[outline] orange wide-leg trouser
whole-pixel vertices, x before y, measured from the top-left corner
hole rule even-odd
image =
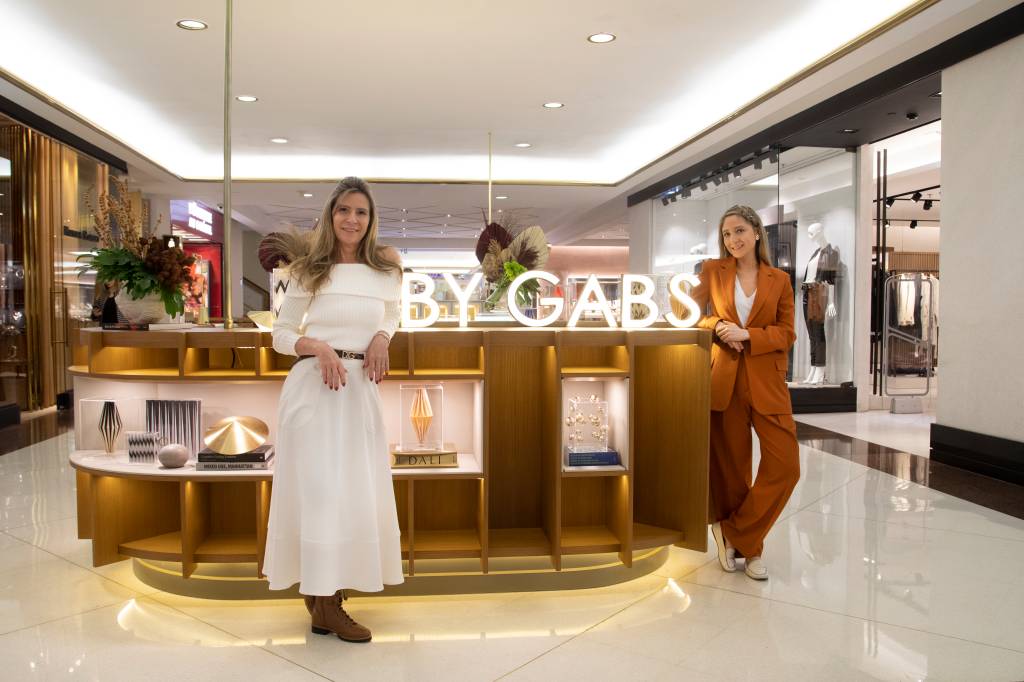
[[[741,355],[732,398],[725,411],[711,411],[710,456],[710,483],[711,513],[714,520],[720,521],[724,535],[743,557],[761,556],[765,538],[787,502],[799,478],[799,451],[794,420],[790,414],[764,415],[752,409],[746,363]],[[756,479],[752,481],[752,426],[760,441],[761,457]]]

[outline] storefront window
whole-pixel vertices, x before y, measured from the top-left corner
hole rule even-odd
[[[856,212],[855,171],[857,154],[841,150],[805,147],[798,147],[783,152],[780,157],[779,192],[780,220],[778,266],[792,274],[796,296],[795,320],[797,337],[791,356],[789,379],[796,385],[815,386],[837,386],[853,380],[854,267]]]

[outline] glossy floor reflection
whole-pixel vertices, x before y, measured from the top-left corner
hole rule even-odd
[[[373,643],[349,646],[333,638],[310,635],[306,612],[298,600],[220,601],[187,598],[153,590],[135,579],[128,561],[93,569],[89,544],[76,538],[73,471],[65,464],[72,437],[66,434],[0,456],[0,677],[6,681],[64,678],[94,680],[497,680],[1020,680],[1024,673],[1024,521],[913,482],[912,467],[893,477],[852,451],[845,458],[804,445],[801,449],[802,480],[768,541],[765,556],[773,575],[765,584],[719,570],[711,554],[672,549],[655,572],[618,585],[596,589],[413,597],[362,597],[349,601],[351,612],[374,629]]]

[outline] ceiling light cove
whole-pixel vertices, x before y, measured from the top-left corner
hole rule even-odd
[[[183,19],[175,23],[181,29],[193,31],[205,30],[208,26],[205,22],[193,19]]]
[[[605,33],[596,33],[589,36],[587,40],[592,43],[599,44],[609,43],[615,40],[616,38],[615,34]]]
[[[627,44],[603,51],[580,44],[579,37],[599,39],[596,31],[628,30],[613,19],[622,3],[597,0],[574,5],[580,13],[546,10],[536,16],[510,12],[500,3],[480,3],[472,24],[442,36],[448,47],[436,54],[438,68],[412,73],[400,49],[375,63],[374,77],[358,83],[379,106],[347,111],[342,132],[336,116],[315,109],[293,113],[284,101],[313,101],[321,86],[306,62],[331,54],[331,34],[345,17],[345,3],[316,3],[324,12],[300,19],[282,35],[276,3],[245,3],[245,20],[236,23],[234,59],[242,81],[229,99],[262,106],[236,109],[233,125],[232,176],[238,180],[326,180],[343,171],[384,181],[484,182],[489,178],[486,130],[496,130],[493,164],[495,183],[617,184],[854,40],[884,26],[886,39],[901,44],[927,38],[929,31],[951,29],[956,22],[941,17],[945,3],[922,10],[931,0],[867,0],[842,4],[842,21],[836,21],[835,3],[785,0],[777,11],[746,12],[727,23],[713,13],[697,22],[680,12],[631,14]],[[0,41],[0,84],[12,88],[15,79],[139,155],[185,180],[220,180],[223,170],[222,102],[223,21],[163,12],[164,5],[199,7],[209,3],[67,2],[63,0],[21,0],[3,4],[3,37]],[[518,34],[541,21],[564,40],[539,40],[529,46],[529,71],[523,72],[523,53],[498,49],[485,60],[464,60],[486,30],[501,24],[504,34]],[[413,51],[424,50],[451,21],[427,3],[409,3],[395,41]],[[494,73],[519,73],[498,103],[509,118],[495,120],[495,102],[480,104],[478,93],[463,88],[449,99],[450,83],[479,82]],[[842,77],[890,48],[870,42],[855,58],[838,60],[828,68]],[[394,24],[387,2],[366,6],[368,26]],[[181,61],[184,35],[169,31],[180,18],[181,30],[190,30],[188,59]],[[121,41],[97,31],[81,31],[82,26],[115,26]],[[347,103],[343,93],[334,92],[326,100],[330,112]],[[664,66],[673,76],[648,78],[653,64]],[[610,93],[630,93],[609,107],[599,104]],[[372,30],[353,43],[353,49],[373,45]],[[300,137],[269,141],[274,129]],[[596,57],[617,54],[614,70]],[[415,117],[402,112],[422,95]],[[174,67],[185,63],[205,65],[203,71]],[[663,46],[655,56],[639,46]],[[781,98],[761,106],[775,111]],[[683,59],[693,68],[672,69]],[[739,124],[728,123],[723,139]],[[281,49],[266,49],[282,38]],[[288,151],[268,144],[288,144]]]
[[[287,138],[280,137],[270,138],[270,142],[277,144],[285,144],[289,143]]]
[[[494,197],[497,200],[504,200],[508,199],[508,196],[504,195],[499,195]]]
[[[313,197],[313,193],[308,192],[304,192],[303,191],[302,196],[306,198],[310,198]]]

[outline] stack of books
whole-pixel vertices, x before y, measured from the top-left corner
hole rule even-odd
[[[274,457],[274,447],[270,444],[264,444],[248,452],[236,455],[226,455],[215,452],[207,448],[200,450],[197,456],[196,471],[258,470],[265,470],[269,469]]]
[[[619,453],[613,450],[585,452],[574,452],[566,447],[566,453],[567,465],[572,467],[581,466],[616,466],[621,465],[621,459]]]

